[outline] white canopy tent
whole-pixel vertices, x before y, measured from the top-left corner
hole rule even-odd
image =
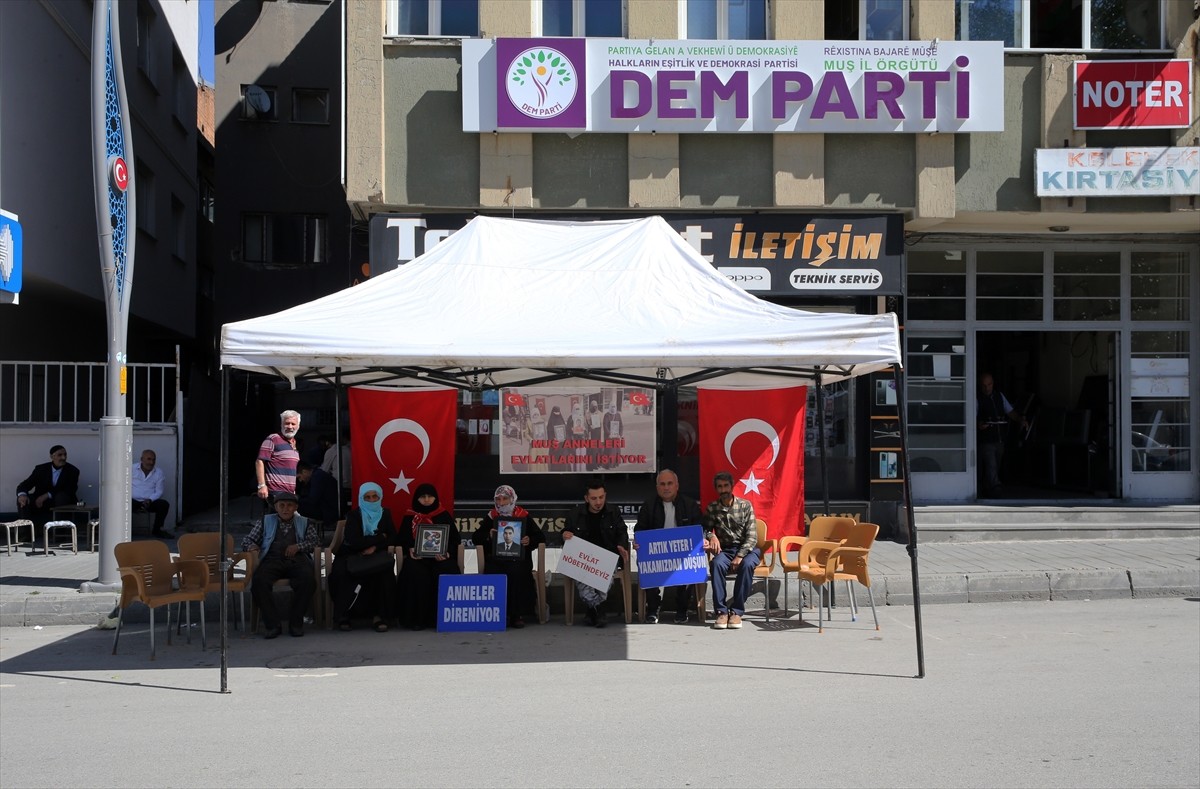
[[[444,386],[474,390],[575,378],[669,389],[678,387],[767,388],[812,383],[818,386],[890,368],[898,380],[901,356],[896,315],[815,314],[766,302],[730,283],[660,217],[612,221],[556,221],[478,217],[428,252],[398,269],[339,292],[275,314],[224,325],[221,338],[222,412],[227,413],[228,368],[337,385]],[[924,676],[915,537],[905,468],[919,671]],[[222,457],[227,457],[228,427],[223,418]],[[222,691],[225,687],[224,623],[222,627]],[[226,501],[227,474],[221,473],[222,501]]]

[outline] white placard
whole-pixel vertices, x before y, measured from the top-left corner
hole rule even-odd
[[[565,541],[557,568],[557,572],[576,581],[605,592],[610,588],[618,559],[618,554],[599,547],[579,537],[574,537]]]

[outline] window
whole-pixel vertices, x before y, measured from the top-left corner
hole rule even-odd
[[[767,38],[767,0],[684,0],[686,17],[683,25],[688,39],[748,40],[762,40]]]
[[[1144,252],[1134,251],[1131,257],[1131,318],[1136,321],[1190,321],[1191,317],[1188,295],[1190,290],[1190,276],[1188,268],[1188,256],[1182,252]]]
[[[829,40],[861,40],[892,41],[907,40],[909,35],[909,0],[855,0],[851,2],[844,0],[825,0],[825,38]]]
[[[1137,472],[1170,471],[1191,471],[1191,419],[1189,407],[1189,355],[1190,339],[1188,331],[1135,331],[1130,333],[1131,355],[1130,449],[1132,471]]]
[[[390,0],[387,6],[386,34],[390,36],[457,36],[470,37],[479,35],[478,0]]]
[[[929,252],[914,251],[907,253],[907,296],[905,303],[907,320],[964,320],[966,316],[966,288],[965,257],[962,251]]]
[[[327,89],[316,89],[298,88],[293,90],[292,97],[291,119],[293,123],[314,124],[329,124],[329,93]]]
[[[143,0],[139,0],[137,7],[137,60],[139,68],[152,84],[154,83],[154,71],[153,42],[155,23],[155,13],[148,3]]]
[[[206,178],[201,177],[199,185],[199,189],[198,202],[200,214],[210,223],[215,222],[215,189],[213,183]]]
[[[955,0],[955,23],[957,40],[999,40],[1011,48],[1135,50],[1144,49],[1166,49],[1163,0],[1076,0],[1072,2],[1039,0]]]
[[[976,258],[977,270],[976,286],[977,290],[976,307],[978,319],[988,321],[1010,321],[1041,320],[1043,305],[1043,253],[1035,251],[979,251]]]
[[[1088,320],[1120,320],[1120,254],[1116,252],[1075,253],[1058,251],[1054,254],[1053,299],[1053,319],[1057,321]]]
[[[171,195],[171,216],[173,239],[173,255],[182,260],[187,260],[187,229],[185,217],[185,205],[177,196]]]
[[[137,215],[136,219],[137,229],[151,236],[156,236],[155,187],[155,173],[139,159],[135,161],[134,183]]]
[[[260,263],[272,268],[292,267],[324,263],[327,258],[326,217],[316,215],[292,214],[252,214],[243,214],[242,227],[243,244],[242,259],[247,262]]]
[[[185,62],[180,57],[174,56],[173,64],[174,114],[186,127],[195,127],[197,118],[197,89]]]
[[[272,86],[256,85],[245,85],[241,85],[241,118],[245,120],[270,121],[277,120],[276,88]]]
[[[625,26],[624,21],[625,5],[624,0],[541,0],[542,36],[584,37],[620,37],[624,35]]]

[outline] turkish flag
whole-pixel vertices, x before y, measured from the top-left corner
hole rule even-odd
[[[436,487],[441,505],[453,512],[457,392],[453,390],[405,390],[350,387],[349,404],[351,435],[353,497],[356,504],[360,485],[372,481],[383,488],[383,505],[391,510],[396,527],[411,505],[413,492],[421,483],[431,483]]]
[[[629,396],[629,404],[637,406],[646,406],[650,404],[650,400],[646,394],[642,392],[635,392]]]
[[[504,396],[504,406],[510,406],[517,407],[525,405],[524,397],[515,390],[506,390]]]
[[[803,534],[804,488],[804,436],[807,387],[765,390],[729,390],[699,389],[698,397],[701,484],[711,486],[714,474],[728,470],[734,477],[734,496],[750,501],[757,517],[767,521],[769,538]],[[712,501],[716,496],[710,487],[704,501]]]

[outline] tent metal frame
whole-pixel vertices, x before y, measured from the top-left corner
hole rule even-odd
[[[827,374],[838,380],[855,376],[854,365],[782,367],[710,368],[678,378],[668,378],[669,368],[658,368],[653,376],[584,368],[531,369],[530,377],[517,381],[505,381],[504,386],[526,386],[570,379],[652,387],[660,391],[696,385],[739,372],[751,372],[816,385],[818,413],[823,415],[823,380]],[[491,380],[491,374],[514,369],[502,366],[473,368],[363,367],[354,369],[315,367],[290,377],[273,367],[263,369],[292,382],[309,381],[334,387],[337,406],[337,442],[341,446],[340,397],[348,376],[353,379],[352,385],[378,385],[412,378],[422,383],[474,391],[498,387]],[[915,678],[926,677],[918,565],[917,532],[914,516],[908,455],[907,408],[901,365],[893,363],[892,370],[897,396],[901,448],[902,498],[907,521],[907,551],[910,557],[916,646],[918,670]],[[229,365],[222,365],[220,377],[220,403],[219,544],[225,545],[228,517],[229,385]],[[228,660],[227,573],[222,571],[220,613],[220,692],[228,694]],[[818,420],[824,508],[828,515],[829,503],[824,434],[824,418]]]

